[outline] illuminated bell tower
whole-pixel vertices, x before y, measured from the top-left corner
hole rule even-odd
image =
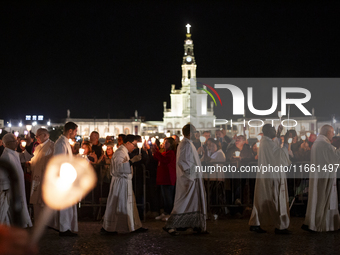
[[[194,53],[194,46],[193,42],[191,38],[190,28],[190,24],[186,24],[187,31],[186,38],[184,41],[184,53],[182,65],[182,91],[184,92],[190,90],[190,80],[192,77],[195,81],[196,79],[196,63]]]
[[[182,64],[182,78],[181,82],[182,84],[181,89],[176,89],[174,84],[171,85],[171,108],[167,109],[167,102],[163,102],[164,112],[163,123],[165,132],[168,132],[179,135],[182,131],[182,127],[189,122],[195,126],[198,131],[208,130],[214,127],[214,121],[216,118],[214,114],[212,104],[210,104],[210,108],[208,108],[208,104],[207,93],[202,90],[197,90],[196,73],[196,67],[197,69],[194,53],[194,47],[190,31],[190,24],[185,25],[187,29],[186,38],[184,41],[184,52]]]

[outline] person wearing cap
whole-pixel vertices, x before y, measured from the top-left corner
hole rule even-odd
[[[106,210],[104,215],[103,224],[100,233],[104,235],[111,235],[119,233],[140,232],[144,232],[148,229],[143,228],[138,214],[135,198],[132,187],[132,165],[133,163],[141,160],[141,154],[137,155],[130,159],[129,155],[137,146],[137,138],[133,135],[127,135],[124,139],[123,143],[114,154],[111,160],[111,168],[110,168],[112,177],[109,195],[107,201]]]

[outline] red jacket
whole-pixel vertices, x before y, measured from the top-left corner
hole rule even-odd
[[[156,183],[158,185],[172,185],[174,186],[176,182],[176,156],[175,151],[171,150],[166,151],[162,153],[161,154],[157,148],[154,154],[154,158],[158,160],[157,174]]]

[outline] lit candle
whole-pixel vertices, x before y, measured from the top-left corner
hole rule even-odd
[[[145,140],[148,141],[149,140],[149,136],[145,136]]]
[[[309,137],[311,134],[312,133],[308,132],[306,134],[308,138],[309,138]]]
[[[280,125],[281,123],[281,118],[282,116],[281,111],[278,111],[278,116],[280,120]]]
[[[259,141],[261,140],[262,136],[260,135],[258,135],[257,138]]]
[[[143,145],[143,142],[137,142],[137,146],[139,149],[139,154],[141,154],[141,149]]]
[[[235,156],[238,158],[240,155],[240,151],[235,151]]]
[[[25,137],[26,135],[27,137],[28,132],[26,129],[24,132]]]
[[[19,136],[19,132],[17,131],[15,131],[14,134],[17,138]]]
[[[203,136],[200,136],[201,146],[203,146],[203,145],[206,140],[207,139]]]
[[[156,140],[155,136],[154,138],[153,136],[151,139],[152,144],[154,144]]]
[[[21,143],[22,147],[24,147],[25,149],[26,145],[26,141],[22,141]]]
[[[292,142],[292,138],[289,138],[288,141],[289,144],[293,143]]]
[[[74,141],[70,138],[69,141],[69,143],[72,147],[74,145]]]
[[[245,130],[246,138],[249,139],[249,130]]]
[[[306,136],[304,135],[302,136],[301,137],[302,140],[306,140]]]
[[[170,137],[171,135],[171,133],[169,131],[167,134],[166,132],[166,137]]]
[[[106,145],[103,145],[102,148],[104,152],[105,155],[107,148],[107,146]]]
[[[260,146],[260,142],[257,142],[256,144],[259,149]]]
[[[81,148],[79,149],[79,153],[82,157],[83,156],[85,149]]]
[[[118,149],[116,143],[113,148],[114,153],[117,149]]]
[[[164,141],[164,139],[162,137],[160,140],[160,143],[163,143]]]

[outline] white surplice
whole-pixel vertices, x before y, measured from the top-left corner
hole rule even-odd
[[[196,173],[196,166],[201,167],[201,162],[195,147],[190,139],[183,138],[177,149],[176,162],[176,190],[174,206],[170,216],[166,224],[166,228],[199,228],[203,231],[206,231],[206,223],[207,209],[206,194],[203,181],[202,173],[198,171]]]
[[[5,148],[1,157],[2,159],[6,160],[12,164],[17,174],[19,183],[19,189],[18,191],[22,206],[21,216],[22,218],[22,226],[20,226],[24,228],[33,226],[28,211],[27,205],[25,189],[24,174],[20,161],[18,152],[12,150],[8,148]]]
[[[9,174],[0,168],[0,224],[9,225],[10,225],[9,214],[10,194],[9,196],[10,183]]]
[[[52,221],[49,225],[50,226],[62,232],[69,230],[73,232],[77,232],[78,230],[77,205],[76,207],[76,204],[72,206],[63,210],[57,211],[55,213],[54,217]],[[72,158],[73,157],[72,150],[72,149],[69,143],[69,139],[67,138],[63,135],[61,135],[55,143],[54,150],[54,155],[58,155],[62,154],[67,155]]]
[[[111,180],[110,189],[107,201],[106,209],[103,220],[103,227],[106,231],[124,233],[131,232],[143,227],[139,217],[136,204],[135,197],[133,192],[132,183],[133,172],[129,162],[129,156],[127,148],[122,144],[112,156],[110,169],[112,178]]]
[[[325,165],[328,169],[329,164],[336,168],[335,164],[340,164],[340,152],[333,147],[327,137],[323,135],[319,135],[315,141],[311,150],[311,165],[314,164],[315,168],[320,167],[320,174],[317,170],[314,173],[310,172],[309,177],[309,184],[308,201],[305,222],[309,229],[316,231],[334,231],[340,229],[340,220],[338,208],[338,201],[336,181],[336,173],[334,169],[333,172],[321,170]]]
[[[54,151],[54,142],[48,139],[43,143],[38,145],[35,149],[33,158],[31,160],[31,169],[32,175],[31,173],[32,178],[30,198],[30,203],[33,204],[34,210],[34,217],[36,221],[39,216],[44,205],[42,198],[41,185],[46,168],[47,163],[53,155]]]
[[[277,172],[257,173],[255,186],[253,210],[249,221],[249,225],[253,226],[274,225],[278,230],[287,229],[290,223],[288,201],[288,191],[287,187],[286,176],[282,170]],[[258,164],[259,168],[265,166],[270,167],[281,166],[287,166],[291,163],[289,159],[288,151],[286,147],[281,148],[276,137],[274,141],[267,136],[263,136],[260,142],[258,157]]]

